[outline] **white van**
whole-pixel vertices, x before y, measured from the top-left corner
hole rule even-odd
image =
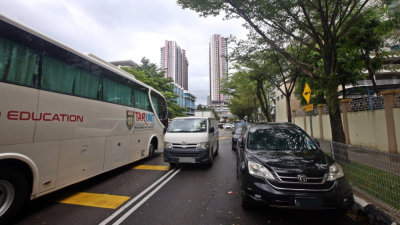
[[[218,124],[216,119],[211,117],[179,117],[172,120],[170,125],[168,128],[164,137],[164,161],[169,162],[171,166],[180,163],[207,163],[212,167],[214,156],[218,154],[219,145],[218,141],[219,137]]]

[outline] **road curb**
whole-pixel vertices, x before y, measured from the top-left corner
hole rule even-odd
[[[368,202],[364,199],[354,195],[354,198],[355,202],[352,208],[352,209],[355,213],[359,213],[359,211],[362,211],[366,216],[368,220],[371,225],[395,225],[400,224],[398,221],[387,213],[382,210],[374,205]]]

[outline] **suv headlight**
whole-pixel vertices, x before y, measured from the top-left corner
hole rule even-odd
[[[164,142],[164,145],[166,149],[172,149],[172,143],[168,142]]]
[[[329,172],[328,176],[327,181],[334,181],[344,176],[344,174],[343,170],[339,164],[335,162],[335,163],[330,166],[329,168]]]
[[[208,146],[208,142],[202,142],[198,143],[196,148],[199,149],[208,149],[209,145]]]
[[[276,180],[275,179],[271,172],[266,168],[260,164],[249,160],[248,162],[248,166],[249,172],[251,175],[256,176],[262,177],[266,179],[272,180]]]

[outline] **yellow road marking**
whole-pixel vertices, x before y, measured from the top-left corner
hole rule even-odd
[[[113,195],[103,194],[97,194],[91,193],[79,192],[77,193],[72,193],[62,197],[56,200],[56,202],[68,204],[79,205],[95,207],[112,209],[116,209],[117,208],[130,198],[131,197]]]
[[[225,139],[230,139],[230,137],[221,137],[219,138],[220,140]]]
[[[169,170],[170,168],[170,166],[164,166],[148,165],[139,165],[132,168],[134,169],[149,170]]]

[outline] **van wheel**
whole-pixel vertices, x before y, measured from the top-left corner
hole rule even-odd
[[[176,166],[176,163],[169,162],[169,164],[171,168]]]
[[[148,157],[150,158],[154,157],[154,150],[155,152],[154,146],[151,142],[149,148],[149,153]]]
[[[214,154],[213,150],[211,150],[210,161],[209,159],[208,166],[211,167],[213,166],[213,162]]]
[[[17,214],[20,210],[26,201],[28,197],[29,193],[29,184],[27,179],[24,173],[18,169],[12,167],[6,166],[0,166],[0,224],[9,224],[12,220]]]
[[[217,148],[216,149],[215,156],[218,155],[219,149],[219,141],[217,141]]]

